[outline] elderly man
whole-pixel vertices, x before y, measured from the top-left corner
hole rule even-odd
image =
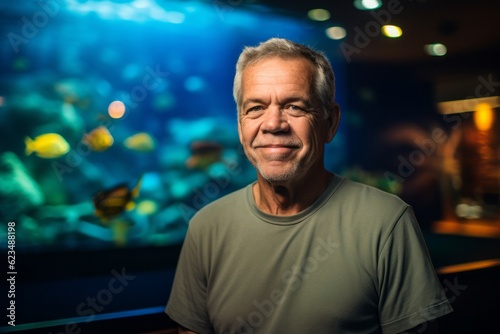
[[[180,325],[179,333],[269,333],[273,334],[346,333],[388,333],[423,332],[435,326],[433,320],[452,311],[435,273],[411,207],[396,197],[373,188],[349,181],[324,168],[324,146],[333,139],[339,123],[340,111],[334,99],[334,75],[330,64],[323,54],[308,47],[287,40],[273,38],[255,47],[246,47],[238,60],[234,82],[234,96],[238,111],[238,133],[246,155],[257,171],[257,181],[204,207],[192,219],[182,250],[171,295],[165,312]]]

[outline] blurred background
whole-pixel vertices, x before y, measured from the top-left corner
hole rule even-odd
[[[0,332],[63,333],[141,333],[166,332],[175,325],[163,314],[180,248],[190,219],[202,206],[255,180],[255,172],[243,154],[238,139],[232,85],[236,60],[243,47],[274,37],[288,38],[323,51],[332,63],[336,76],[336,96],[342,110],[341,128],[333,142],[327,146],[326,166],[333,172],[398,195],[414,207],[435,266],[455,312],[438,321],[442,333],[487,333],[498,321],[494,318],[500,307],[500,112],[500,10],[496,1],[366,0],[325,1],[229,0],[197,1],[137,0],[24,0],[0,2],[0,225],[1,247],[7,259],[8,251],[15,250],[15,262],[6,264],[6,273],[15,273],[15,285],[9,284],[2,296],[6,308],[15,299],[15,327],[9,325],[9,316],[0,322]]]

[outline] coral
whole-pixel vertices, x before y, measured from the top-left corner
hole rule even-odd
[[[40,205],[44,202],[44,198],[39,186],[27,172],[24,166],[17,156],[11,152],[4,152],[0,157],[0,221],[4,222],[14,220],[22,214]]]

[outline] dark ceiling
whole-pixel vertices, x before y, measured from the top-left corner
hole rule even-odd
[[[352,61],[391,61],[411,62],[424,61],[430,57],[424,52],[424,45],[437,42],[445,44],[448,50],[446,57],[451,58],[468,56],[480,61],[481,57],[492,52],[499,55],[500,37],[500,2],[493,0],[440,0],[391,0],[383,1],[383,7],[370,11],[361,11],[355,8],[352,0],[290,0],[286,1],[272,0],[257,1],[278,11],[299,17],[306,17],[308,10],[315,8],[324,8],[331,12],[331,17],[328,21],[316,23],[326,27],[337,24],[343,26],[347,32],[347,37],[342,41],[352,46],[363,46],[359,52],[351,52]],[[390,39],[380,34],[373,34],[366,46],[355,40],[359,30],[364,32],[371,27],[376,30],[377,22],[374,13],[391,24],[400,26],[403,30],[402,38]],[[393,9],[389,11],[391,4]]]

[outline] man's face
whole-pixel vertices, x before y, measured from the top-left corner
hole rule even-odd
[[[314,66],[305,59],[283,59],[274,57],[262,60],[247,67],[244,71],[242,77],[242,101],[239,116],[238,128],[240,140],[247,156],[258,172],[266,181],[279,183],[301,179],[314,173],[323,167],[323,160],[324,144],[332,140],[335,132],[335,127],[330,119],[325,119],[323,111],[319,109],[319,104],[312,94],[313,90]]]

